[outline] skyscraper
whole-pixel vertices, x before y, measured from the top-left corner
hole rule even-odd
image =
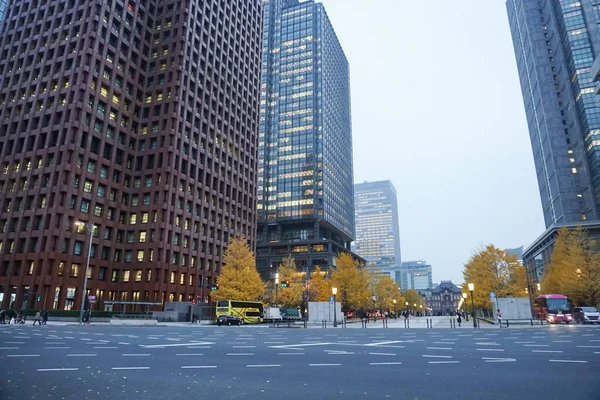
[[[401,267],[399,270],[400,278],[400,288],[402,291],[410,289],[415,289],[421,291],[433,288],[432,273],[432,266],[425,261],[420,260],[418,261],[412,261],[402,262]]]
[[[265,7],[263,63],[261,91],[260,136],[259,140],[257,266],[263,277],[270,277],[283,257],[292,253],[300,267],[331,266],[336,255],[341,251],[349,251],[354,232],[352,141],[350,106],[349,68],[347,60],[322,4],[310,0],[301,3],[297,0],[266,0]]]
[[[4,20],[0,42],[0,252],[0,309],[8,306],[65,309],[78,308],[83,296],[95,295],[97,310],[108,300],[162,302],[196,299],[220,272],[223,252],[231,236],[244,235],[253,246],[255,237],[257,159],[262,11],[261,0],[114,0],[104,1],[70,0],[12,1]],[[78,222],[94,223],[87,294],[82,292],[90,236]]]
[[[600,34],[598,28],[600,21],[600,5],[593,1],[565,0],[507,0],[506,3],[521,85],[546,227],[556,224],[573,223],[586,220],[598,220],[600,203],[600,109],[594,101],[594,86],[589,68],[600,51]]]
[[[385,181],[367,182],[354,185],[356,240],[352,246],[354,251],[366,260],[369,268],[381,270],[382,273],[390,274],[392,278],[396,279],[395,269],[401,264],[400,238],[396,189],[390,180]]]
[[[9,0],[0,0],[0,28],[1,26],[6,12],[7,2]]]

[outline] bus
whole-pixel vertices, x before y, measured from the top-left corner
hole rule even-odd
[[[220,300],[217,302],[216,313],[216,320],[221,316],[236,316],[242,319],[243,323],[260,323],[262,319],[263,305],[261,302],[256,302],[232,300]]]
[[[572,320],[572,308],[573,306],[571,300],[565,296],[560,294],[548,294],[537,296],[534,300],[534,314],[536,318],[540,320],[544,319],[549,323],[559,323],[563,322],[568,325]]]

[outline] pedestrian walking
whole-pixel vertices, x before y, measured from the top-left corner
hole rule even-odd
[[[34,317],[33,325],[35,325],[36,321],[41,327],[41,321],[42,317],[41,316],[41,312],[39,311],[37,311]]]
[[[458,326],[461,327],[462,318],[460,313],[457,313],[457,318]]]
[[[46,325],[47,323],[48,318],[48,314],[47,310],[44,310],[42,313],[42,319],[43,325]]]
[[[497,318],[500,328],[502,328],[502,316],[500,311],[498,308],[497,313]]]

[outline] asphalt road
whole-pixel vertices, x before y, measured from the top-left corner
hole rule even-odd
[[[142,328],[99,326],[5,326],[0,326],[0,399],[281,399],[524,399],[533,398],[556,399],[600,399],[600,326],[549,326],[527,329],[376,329],[290,329],[261,326],[221,327],[211,326]]]

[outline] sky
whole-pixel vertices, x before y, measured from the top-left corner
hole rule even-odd
[[[483,244],[492,244],[502,249],[530,245],[545,229],[513,48],[504,0],[418,1],[396,0],[322,0],[350,64],[351,81],[355,183],[390,179],[397,188],[402,261],[425,260],[432,265],[434,282],[450,279],[457,284],[463,283],[462,270],[471,255]]]

